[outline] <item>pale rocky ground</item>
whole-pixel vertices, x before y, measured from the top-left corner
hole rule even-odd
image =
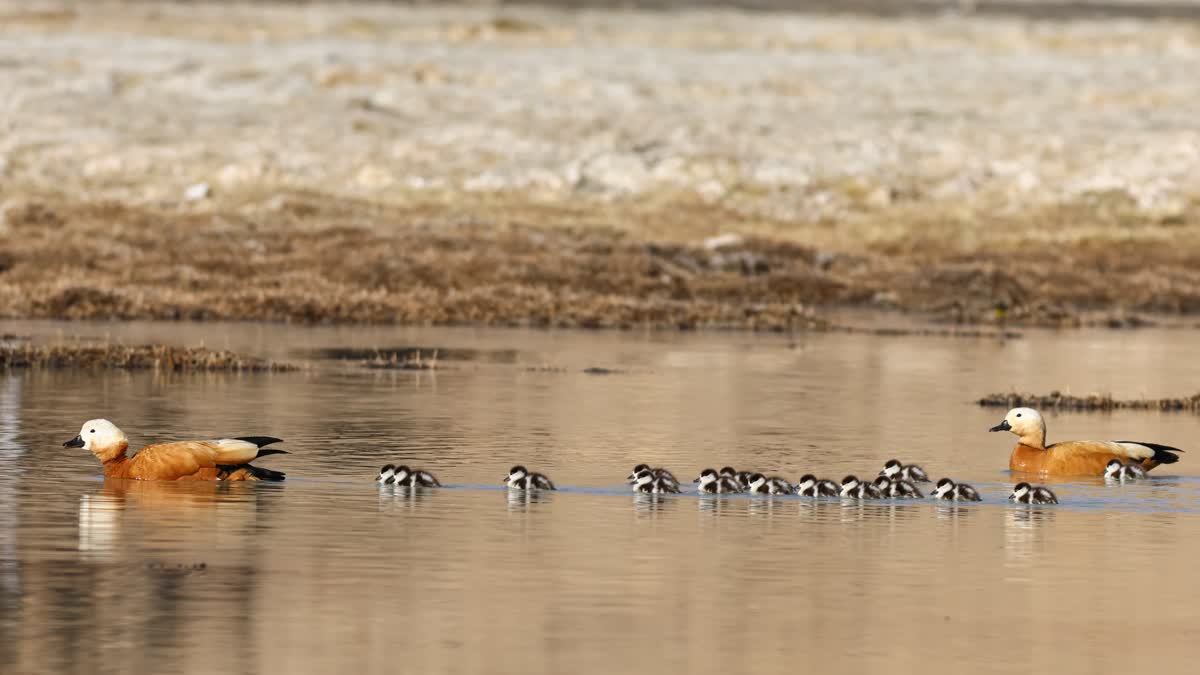
[[[205,221],[208,231],[242,237],[245,227],[325,228],[336,225],[390,232],[413,225],[604,226],[639,240],[687,243],[727,232],[812,247],[817,256],[873,255],[873,285],[854,297],[923,310],[950,300],[920,296],[914,289],[942,283],[926,278],[889,290],[879,276],[916,274],[932,256],[945,265],[961,265],[963,253],[1022,256],[1043,246],[1127,245],[1133,257],[1165,254],[1175,268],[1131,298],[1052,298],[1085,306],[1192,311],[1200,306],[1200,275],[1193,274],[1200,232],[1200,23],[1125,19],[1058,21],[960,15],[882,18],[706,10],[655,12],[482,7],[434,8],[339,4],[73,3],[2,1],[0,5],[0,230],[64,217],[30,215],[29,208],[109,206],[153,212],[156,223]],[[972,301],[1012,300],[994,288],[1021,281],[1016,273]],[[915,268],[892,269],[886,255],[910,256]],[[983,271],[1005,275],[1002,256]],[[9,303],[7,314],[41,313]],[[1155,299],[1164,290],[1175,295],[1162,307]]]

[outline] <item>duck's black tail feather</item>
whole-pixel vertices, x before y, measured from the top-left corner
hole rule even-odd
[[[1116,441],[1119,443],[1135,443],[1150,448],[1154,451],[1153,461],[1163,464],[1170,464],[1179,461],[1179,457],[1176,453],[1181,453],[1185,451],[1170,446],[1138,441]]]
[[[282,439],[265,436],[254,436],[250,437],[237,437],[234,439],[252,443],[261,448],[262,447],[276,443],[283,442]],[[270,454],[268,453],[260,453],[260,457],[263,454]],[[270,451],[273,452],[284,452],[282,451]]]
[[[288,451],[283,450],[279,449],[261,449],[256,456],[256,458],[260,458],[265,456],[277,454],[289,454]]]

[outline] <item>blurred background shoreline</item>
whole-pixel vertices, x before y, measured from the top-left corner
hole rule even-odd
[[[847,3],[847,13],[829,14],[830,2],[773,3],[768,12],[649,3],[620,11],[488,4],[457,6],[386,3],[0,2],[0,86],[7,92],[0,145],[0,316],[11,318],[159,318],[602,327],[825,328],[828,309],[901,310],[947,322],[1126,326],[1191,320],[1200,307],[1200,136],[1191,110],[1200,93],[1200,23],[1189,20],[1199,3],[983,3],[929,12],[932,3]]]

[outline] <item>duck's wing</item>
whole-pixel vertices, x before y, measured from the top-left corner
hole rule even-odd
[[[1092,467],[1094,463],[1105,462],[1112,458],[1132,461],[1140,464],[1144,462],[1153,462],[1150,466],[1178,461],[1179,457],[1175,453],[1181,450],[1162,445],[1125,441],[1067,441],[1053,444],[1046,449],[1056,456],[1055,463],[1060,465],[1081,464],[1078,468]],[[1104,468],[1103,464],[1097,464],[1099,473],[1103,473]]]
[[[1185,451],[1169,446],[1158,444],[1143,442],[1121,441],[1114,441],[1113,443],[1120,446],[1125,447],[1142,455],[1141,460],[1150,459],[1161,464],[1168,464],[1177,462],[1180,459],[1176,453],[1181,453]]]
[[[193,475],[202,469],[214,469],[217,465],[217,450],[210,442],[194,441],[184,441],[153,444],[142,448],[130,461],[130,477],[142,479],[161,480],[172,480]]]
[[[269,437],[253,437],[248,439],[223,439],[204,441],[183,441],[154,444],[144,447],[131,459],[132,475],[136,477],[170,480],[195,474],[198,470],[226,466],[238,466],[246,464],[259,456],[284,452],[279,450],[263,451],[258,443],[273,443],[281,440]]]

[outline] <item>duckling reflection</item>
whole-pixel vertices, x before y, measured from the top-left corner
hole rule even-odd
[[[660,512],[664,510],[668,504],[674,503],[677,500],[669,498],[669,493],[645,492],[638,492],[634,494],[633,501],[635,512],[642,514],[648,514]]]
[[[555,491],[545,490],[520,490],[511,489],[505,490],[507,505],[510,511],[522,512],[528,510],[531,506],[552,501]]]
[[[1040,509],[1015,508],[1006,510],[1004,555],[1010,564],[1025,567],[1034,565],[1039,556],[1036,555],[1044,544],[1044,527],[1056,517],[1057,509]]]
[[[940,520],[958,520],[967,518],[973,509],[961,503],[955,501],[939,500],[934,503],[934,513],[936,518]]]
[[[733,500],[713,494],[701,493],[697,500],[697,508],[699,512],[710,514],[717,516],[729,512],[732,507],[728,504]]]
[[[379,494],[380,511],[394,511],[398,509],[409,510],[427,507],[443,491],[427,488],[393,484],[380,487]]]

